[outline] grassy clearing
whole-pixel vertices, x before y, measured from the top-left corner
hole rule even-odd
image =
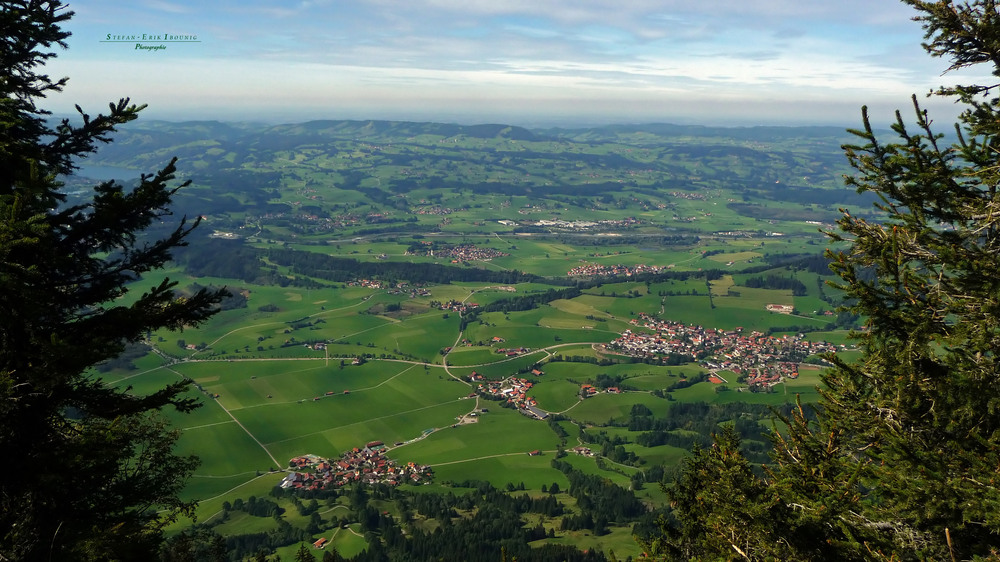
[[[275,466],[267,454],[250,436],[243,428],[234,422],[216,424],[185,430],[182,435],[177,447],[179,453],[198,455],[202,462],[195,474],[205,477],[218,478],[228,478],[237,475],[244,475],[250,470],[266,471],[272,468],[285,468],[281,466]]]
[[[186,489],[184,498],[200,500],[195,512],[198,522],[206,522],[210,518],[218,516],[222,510],[223,501],[231,501],[237,497],[247,498],[252,495],[259,497],[267,496],[273,487],[277,485],[286,474],[280,472],[270,473],[265,472],[258,476],[251,474],[244,478],[233,478],[226,484],[231,486],[213,496],[207,494],[201,495],[189,494]],[[178,531],[191,525],[193,520],[183,517],[167,528],[168,532]],[[204,479],[194,478],[190,481],[192,486],[199,486]]]
[[[537,456],[529,456],[524,452],[499,457],[485,458],[435,466],[435,479],[439,482],[460,482],[470,478],[487,481],[499,489],[503,489],[509,484],[516,486],[523,484],[527,490],[540,490],[542,485],[549,486],[555,482],[565,489],[569,484],[563,473],[550,467],[553,453],[547,453]]]
[[[457,367],[486,365],[497,362],[504,355],[499,355],[494,348],[470,347],[460,347],[454,349],[448,354],[447,359],[448,365]]]
[[[466,386],[450,379],[443,379],[427,374],[421,369],[412,369],[416,373],[410,379],[420,376],[421,380],[400,380],[353,390],[347,394],[337,391],[331,395],[319,393],[307,399],[291,402],[282,402],[233,412],[249,429],[265,443],[272,443],[370,420],[421,410],[454,402],[468,391]]]
[[[666,407],[667,401],[644,392],[631,392],[619,394],[612,394],[602,393],[581,402],[566,413],[574,419],[586,424],[603,424],[611,420],[624,417],[630,412],[634,404],[644,404],[654,411],[662,411]]]
[[[606,552],[613,551],[620,561],[630,557],[637,560],[642,554],[642,549],[634,539],[629,528],[612,528],[609,534],[598,536],[587,530],[579,531],[556,531],[556,538],[545,541],[539,541],[538,545],[546,542],[569,545],[582,550],[592,549]]]
[[[720,263],[737,262],[747,262],[763,256],[761,253],[753,251],[743,251],[741,252],[733,252],[713,255],[708,257],[709,260]]]
[[[565,380],[553,379],[539,381],[530,391],[529,395],[537,400],[539,408],[552,412],[562,412],[576,405],[579,401],[579,394],[580,386]]]
[[[446,428],[441,431],[429,434],[426,438],[399,448],[392,453],[401,460],[419,462],[424,464],[439,465],[446,463],[463,463],[472,460],[502,455],[519,456],[533,450],[555,451],[559,440],[546,423],[526,417],[512,410],[502,408],[497,404],[489,403],[489,413],[480,415],[477,423]]]

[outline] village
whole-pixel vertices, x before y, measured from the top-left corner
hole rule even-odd
[[[674,266],[651,266],[643,264],[639,264],[634,266],[627,266],[619,264],[613,265],[587,264],[572,268],[567,272],[567,276],[573,277],[594,276],[606,276],[619,275],[628,277],[645,273],[658,273],[666,269],[670,269]]]
[[[471,382],[479,383],[476,392],[480,395],[500,400],[512,406],[524,415],[538,419],[546,419],[549,414],[537,407],[537,403],[534,398],[527,396],[527,392],[535,385],[526,379],[517,377],[512,377],[499,381],[488,381],[480,374],[474,372],[468,377]],[[538,369],[533,369],[532,374],[536,376],[541,376],[545,373]]]
[[[431,301],[428,305],[432,308],[436,308],[440,310],[456,312],[463,314],[478,309],[480,305],[474,302],[463,302],[452,299],[444,303],[437,301]]]
[[[284,489],[303,490],[320,490],[330,487],[338,487],[354,482],[370,485],[382,483],[395,486],[405,482],[416,484],[429,481],[433,475],[430,466],[418,465],[412,462],[405,465],[398,465],[384,454],[386,449],[382,441],[372,441],[363,448],[356,447],[342,454],[339,460],[325,459],[312,454],[295,457],[289,461],[289,467],[294,471],[283,479],[279,486]]]
[[[422,242],[421,246],[425,247],[413,246],[407,250],[404,255],[416,255],[447,258],[452,258],[453,262],[468,261],[489,261],[495,258],[509,256],[509,253],[501,251],[488,247],[481,247],[471,244],[462,244],[444,247],[434,247],[434,245],[428,242]]]
[[[796,378],[798,374],[798,363],[810,355],[847,349],[844,345],[838,346],[824,342],[806,341],[802,335],[775,337],[754,331],[746,335],[741,327],[733,330],[707,329],[700,326],[683,324],[678,322],[660,320],[641,312],[639,318],[629,321],[634,325],[649,329],[653,333],[637,333],[627,330],[618,338],[608,344],[608,348],[623,354],[643,358],[666,357],[670,355],[680,355],[691,361],[699,361],[713,371],[730,371],[745,379],[749,388],[753,390],[765,390],[778,383],[784,378]]]

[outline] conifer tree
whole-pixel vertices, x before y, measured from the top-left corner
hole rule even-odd
[[[155,413],[168,405],[184,411],[197,407],[194,399],[184,396],[186,380],[146,395],[110,385],[86,373],[89,367],[119,354],[127,343],[138,342],[151,330],[197,324],[211,315],[221,295],[206,290],[185,299],[175,296],[172,283],[165,279],[140,296],[124,300],[128,283],[161,267],[196,225],[182,220],[159,240],[142,235],[153,224],[169,220],[175,168],[173,162],[129,190],[111,181],[97,186],[89,200],[68,201],[58,177],[73,174],[75,163],[109,140],[117,127],[136,118],[142,108],[125,99],[110,104],[107,115],[90,116],[78,107],[79,121],[50,121],[51,114],[37,105],[47,96],[61,91],[68,78],[53,79],[40,71],[57,46],[65,49],[68,33],[60,27],[73,15],[58,1],[22,0],[0,2],[0,324],[0,456],[5,466],[0,472],[0,560],[150,559],[160,539],[161,525],[193,506],[178,499],[178,492],[198,461],[171,452],[176,436]]]
[[[315,562],[316,559],[314,555],[310,552],[309,548],[305,543],[301,543],[299,548],[296,553],[295,558],[295,562]]]
[[[844,148],[856,173],[846,179],[849,186],[878,195],[879,220],[868,220],[844,211],[837,232],[828,233],[839,248],[829,253],[852,312],[865,318],[864,329],[854,335],[863,357],[854,363],[832,358],[836,366],[826,375],[815,422],[799,410],[774,435],[774,460],[766,479],[747,478],[726,497],[699,504],[707,513],[676,502],[677,525],[663,522],[664,536],[649,545],[650,552],[672,560],[676,553],[662,543],[692,547],[684,557],[762,560],[961,560],[998,557],[1000,542],[1000,198],[1000,84],[942,87],[931,94],[951,98],[964,107],[954,130],[954,140],[947,143],[915,96],[912,113],[897,112],[889,143],[877,135],[864,108],[857,142]],[[1000,77],[1000,11],[995,0],[941,1],[902,0],[917,10],[929,54],[949,60],[949,70],[984,64],[994,77]],[[671,496],[690,502],[723,483],[742,462],[701,452],[689,464]],[[780,498],[778,525],[753,525],[746,512],[770,505],[771,498]],[[756,538],[744,541],[734,524],[710,525],[733,517],[745,519]],[[715,445],[722,451],[729,446],[724,439]]]
[[[678,482],[668,493],[673,516],[684,524],[679,527],[665,525],[666,534],[645,545],[647,549],[670,559],[683,560],[699,558],[731,558],[762,550],[759,541],[770,541],[774,530],[782,527],[789,517],[789,509],[774,490],[769,490],[764,481],[754,474],[750,463],[740,452],[740,437],[730,424],[714,436],[714,444],[708,450],[695,446],[691,456],[683,461],[683,468]],[[766,547],[774,556],[787,556],[792,550],[780,544]]]

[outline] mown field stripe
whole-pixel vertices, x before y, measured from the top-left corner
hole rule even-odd
[[[246,432],[249,437],[260,446],[274,463],[274,466],[280,469],[283,464],[277,461],[277,460],[264,444],[259,441],[234,415],[217,400],[212,401],[217,404],[226,414],[230,416],[235,423]],[[188,378],[184,375],[171,368],[167,367],[167,369],[183,379],[187,379]]]

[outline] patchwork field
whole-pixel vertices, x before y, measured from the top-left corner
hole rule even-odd
[[[179,450],[198,454],[203,460],[187,493],[194,497],[211,497],[256,478],[259,471],[282,470],[290,457],[310,453],[331,457],[372,440],[401,444],[391,453],[401,461],[435,465],[453,480],[468,469],[499,485],[507,485],[512,467],[526,464],[542,470],[529,482],[552,480],[557,471],[541,469],[548,463],[525,453],[537,449],[551,456],[560,445],[550,426],[492,402],[466,398],[476,388],[466,380],[474,372],[494,381],[513,375],[527,376],[535,385],[528,393],[545,412],[559,413],[582,424],[602,424],[625,417],[637,403],[659,416],[668,414],[671,402],[652,394],[706,370],[700,365],[597,364],[610,358],[593,347],[616,339],[640,312],[681,322],[730,329],[746,325],[758,330],[795,324],[824,325],[822,317],[798,317],[767,312],[766,304],[793,304],[790,291],[742,287],[737,276],[725,275],[707,284],[704,280],[605,283],[571,299],[556,299],[532,310],[483,313],[459,332],[461,316],[428,307],[429,300],[476,300],[486,304],[512,295],[481,286],[432,286],[430,298],[394,300],[382,290],[359,287],[316,289],[242,286],[249,296],[247,307],[224,312],[206,326],[163,338],[158,347],[175,358],[168,364],[152,355],[142,359],[131,372],[109,372],[105,380],[145,393],[182,378],[192,379],[205,406],[189,416],[169,415],[183,432]],[[819,370],[804,367],[798,379],[780,383],[768,394],[741,392],[731,372],[727,391],[708,381],[670,392],[672,401],[720,403],[739,402],[775,404],[815,399]],[[581,399],[581,384],[612,376],[624,392]],[[629,446],[641,457],[656,463],[677,461],[677,451]],[[571,253],[571,246],[531,242],[529,253]],[[761,257],[754,251],[712,255],[712,263],[754,259]],[[399,301],[405,314],[391,316],[372,307]],[[618,254],[616,262],[640,263],[649,256]],[[548,289],[538,284],[518,287],[517,296]],[[460,417],[487,407],[473,422],[456,425]],[[204,343],[199,349],[180,349],[176,340]],[[519,356],[509,357],[499,349],[523,349]],[[844,342],[842,333],[829,335],[834,344]],[[663,256],[663,261],[679,261],[680,255]],[[822,341],[823,333],[813,332],[810,338]],[[541,376],[528,373],[535,367],[545,372]],[[221,285],[224,279],[200,280]],[[377,247],[386,253],[399,247]],[[447,371],[442,365],[447,350]]]
[[[268,128],[202,122],[192,134],[186,124],[156,124],[122,140],[185,154],[179,175],[194,182],[177,197],[175,213],[204,217],[204,227],[168,272],[182,295],[206,286],[227,287],[232,295],[205,325],[148,334],[153,352],[101,368],[105,382],[141,394],[187,378],[203,406],[190,414],[163,413],[180,433],[178,452],[202,458],[184,496],[201,500],[197,515],[227,535],[274,532],[279,522],[234,511],[223,516],[223,502],[268,497],[294,457],[310,453],[330,458],[380,440],[396,462],[433,466],[432,484],[400,486],[408,493],[460,494],[452,483],[475,479],[540,497],[544,486],[571,486],[552,460],[620,486],[654,509],[666,501],[657,481],[676,468],[692,443],[745,414],[766,421],[766,407],[817,400],[823,369],[816,355],[790,357],[781,376],[762,385],[749,382],[757,373],[730,360],[759,350],[700,347],[689,353],[615,347],[625,332],[676,346],[701,345],[701,335],[673,336],[643,327],[647,320],[849,346],[848,331],[864,320],[837,311],[840,301],[823,258],[824,229],[834,227],[838,205],[860,207],[857,216],[877,217],[865,198],[842,188],[841,132],[706,129],[669,126],[544,131],[388,122],[326,122]],[[525,514],[525,524],[553,532],[545,541],[639,557],[630,521],[614,522],[607,530],[562,529],[563,518]],[[356,512],[344,496],[320,507],[321,532],[345,557],[363,552],[372,536],[356,519],[342,526],[334,517]],[[283,521],[300,530],[315,522],[288,498],[279,498]],[[153,156],[122,151],[106,155],[107,164],[144,169]],[[695,406],[729,418],[669,426]],[[403,519],[401,506],[382,497],[369,499],[379,512]],[[560,491],[559,500],[572,515],[586,511],[576,498]],[[119,305],[156,282],[141,278]],[[439,524],[420,514],[413,523],[431,531]],[[275,550],[284,560],[296,557],[295,545]],[[208,144],[189,138],[207,131],[218,137]],[[842,346],[842,356],[851,360],[858,352]],[[572,451],[586,445],[593,457]]]
[[[204,404],[192,414],[164,413],[181,432],[177,452],[202,459],[183,496],[201,501],[197,513],[201,521],[221,518],[223,501],[265,496],[284,475],[289,459],[308,453],[332,458],[372,441],[383,441],[395,462],[432,466],[433,484],[406,488],[423,493],[456,493],[449,483],[484,479],[499,488],[521,488],[535,494],[547,486],[569,487],[566,475],[551,464],[558,457],[580,470],[623,486],[653,507],[666,501],[656,482],[643,482],[641,474],[655,466],[674,471],[688,451],[673,445],[643,446],[636,442],[640,433],[625,426],[638,407],[656,419],[669,418],[675,404],[787,404],[817,400],[822,367],[802,364],[797,379],[784,379],[765,393],[749,391],[732,370],[717,371],[724,382],[682,383],[715,371],[698,362],[665,365],[614,354],[606,346],[627,330],[642,332],[639,315],[706,327],[794,333],[805,329],[809,340],[848,344],[845,330],[817,331],[831,327],[819,276],[798,272],[806,294],[794,297],[791,290],[743,286],[751,275],[723,273],[714,279],[611,280],[583,288],[577,296],[470,315],[442,308],[440,303],[455,302],[491,306],[565,287],[534,282],[515,284],[513,292],[489,283],[428,285],[425,294],[394,294],[389,289],[332,284],[317,288],[261,286],[218,278],[197,280],[201,284],[230,285],[246,296],[246,306],[224,311],[203,327],[153,334],[152,342],[160,353],[137,358],[132,369],[114,369],[102,375],[107,382],[142,394],[186,378],[194,383],[189,393]],[[516,254],[493,261],[490,267],[531,267],[561,275],[578,263],[640,264],[675,263],[696,275],[698,267],[762,260],[758,249],[738,248],[704,258],[700,253],[646,250],[595,256],[557,242],[518,240]],[[474,374],[490,382],[523,377],[533,385],[524,395],[557,422],[540,421],[477,393],[479,382],[468,380]],[[548,522],[557,536],[549,541],[639,554],[625,526],[600,537],[588,531],[561,531],[557,522]],[[274,521],[244,515],[225,519],[218,532],[247,533],[273,531]],[[344,555],[364,551],[367,542],[348,527],[321,533]],[[603,440],[620,444],[611,448],[638,461],[623,463],[602,456]],[[383,242],[372,249],[402,260],[403,245]],[[308,524],[289,503],[284,518],[295,526]],[[346,509],[346,504],[323,507],[323,522]],[[770,303],[795,306],[795,314],[768,312]],[[593,458],[574,454],[572,449],[585,444],[597,454]],[[600,383],[601,392],[586,398],[582,387]],[[295,548],[283,547],[276,552],[294,556]],[[576,499],[560,493],[570,510]],[[337,248],[324,245],[323,250],[335,256]]]

